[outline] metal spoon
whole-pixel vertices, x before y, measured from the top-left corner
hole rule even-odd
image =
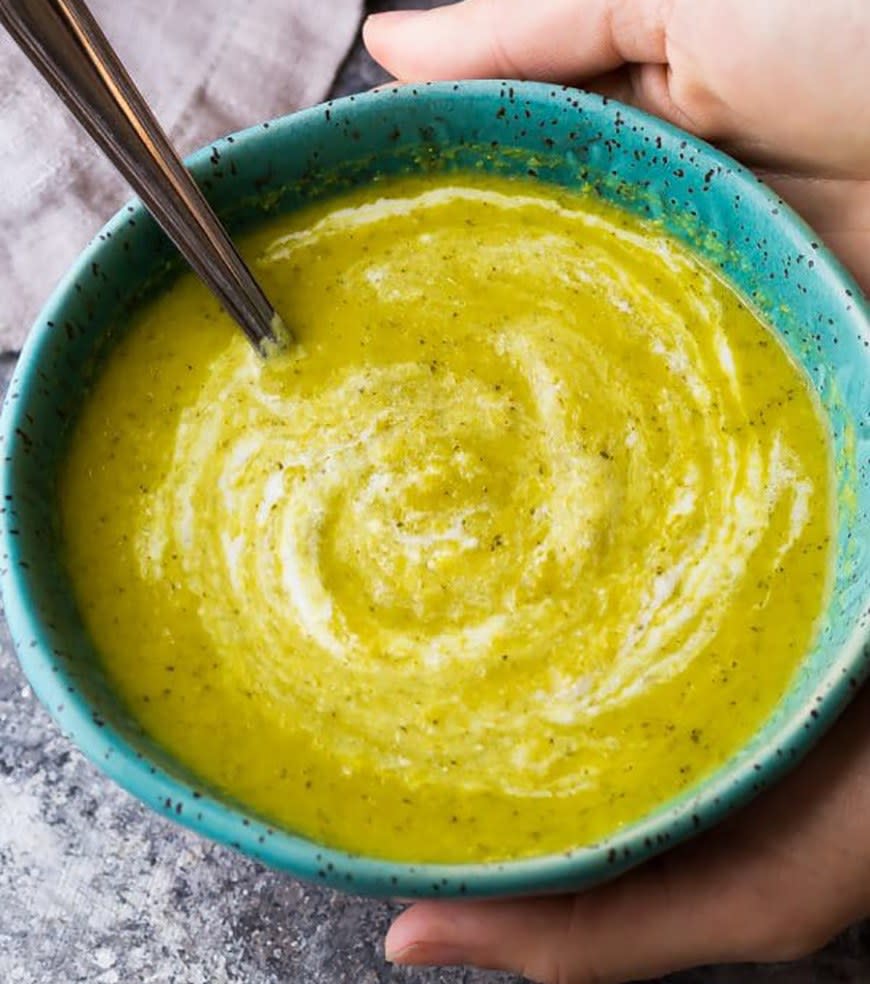
[[[0,22],[118,169],[200,278],[211,288],[259,352],[264,354],[287,343],[291,336],[231,242],[229,236],[184,165],[86,5],[80,0],[0,0]]]

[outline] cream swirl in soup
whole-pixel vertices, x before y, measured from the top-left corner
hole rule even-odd
[[[204,778],[286,826],[343,847],[398,859],[457,860],[520,856],[584,844],[639,816],[709,772],[735,750],[772,709],[808,646],[825,597],[831,527],[827,435],[810,389],[775,337],[710,270],[659,230],[596,200],[503,181],[453,178],[401,182],[273,223],[249,238],[245,251],[300,340],[292,352],[263,365],[193,279],[181,279],[142,316],[108,361],[78,425],[61,494],[70,566],[87,619],[111,677],[152,734]],[[84,574],[95,563],[105,572],[97,585]]]

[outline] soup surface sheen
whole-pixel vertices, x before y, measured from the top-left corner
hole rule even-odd
[[[591,843],[696,783],[737,749],[770,713],[811,642],[827,586],[832,508],[827,431],[810,389],[773,335],[713,273],[654,227],[597,200],[523,183],[455,176],[388,183],[268,224],[242,242],[267,292],[299,335],[295,350],[263,365],[205,289],[188,274],[148,307],[109,357],[75,430],[60,489],[68,563],[81,608],[112,683],[147,730],[199,777],[281,825],[335,846],[395,859],[462,861],[527,856]]]

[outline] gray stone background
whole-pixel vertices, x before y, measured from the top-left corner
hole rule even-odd
[[[403,970],[384,963],[381,942],[396,906],[337,894],[289,879],[235,853],[204,840],[151,813],[103,777],[61,736],[31,693],[15,660],[5,626],[0,623],[0,984],[389,984],[510,984],[513,978],[468,970]],[[814,957],[797,963],[763,967],[713,967],[670,976],[659,984],[851,984],[870,981],[870,925],[855,926]],[[358,91],[382,81],[382,76],[357,43],[335,82],[335,95]],[[4,391],[15,359],[1,357],[0,384]],[[369,2],[370,10],[418,3]]]

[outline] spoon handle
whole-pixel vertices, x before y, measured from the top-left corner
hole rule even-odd
[[[111,160],[202,280],[211,288],[256,348],[263,353],[287,340],[289,334],[174,149],[83,0],[0,0],[0,21],[90,135]]]

